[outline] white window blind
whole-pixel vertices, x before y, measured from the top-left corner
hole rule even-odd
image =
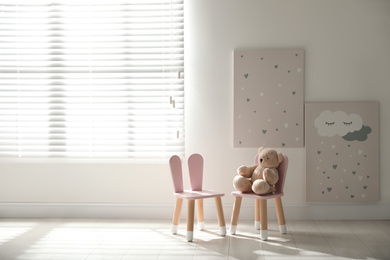
[[[173,154],[184,154],[184,33],[183,0],[95,0],[58,1],[24,0],[0,0],[0,157],[58,157],[81,158],[166,158]]]

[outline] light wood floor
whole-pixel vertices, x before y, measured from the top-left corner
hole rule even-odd
[[[137,260],[148,259],[166,259],[173,260],[200,259],[204,260],[223,259],[369,259],[390,259],[390,221],[287,221],[288,234],[283,235],[279,234],[276,221],[269,221],[269,241],[261,241],[252,221],[239,221],[236,235],[219,236],[216,221],[205,221],[205,231],[194,231],[194,242],[186,242],[185,224],[182,220],[177,236],[170,234],[170,220],[154,221],[130,220],[80,220],[46,219],[0,219],[0,260],[23,259],[35,259],[39,260],[52,259],[66,260],[71,259],[133,259]]]

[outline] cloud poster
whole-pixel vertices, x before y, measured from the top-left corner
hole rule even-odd
[[[263,146],[277,148],[281,148],[304,147],[304,141],[304,51],[300,49],[261,49],[257,50],[234,50],[234,147],[258,147]]]
[[[305,107],[306,169],[306,200],[313,202],[372,202],[379,201],[379,102],[344,102],[342,103],[306,103]]]

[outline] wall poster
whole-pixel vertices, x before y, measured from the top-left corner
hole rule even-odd
[[[351,102],[335,103],[306,103],[305,111],[306,177],[306,200],[312,202],[371,202],[378,201],[380,192],[379,186],[379,102]]]
[[[234,50],[234,147],[258,147],[263,146],[276,148],[279,147],[303,147],[304,145],[304,66],[304,51],[300,49],[262,49],[258,50]]]

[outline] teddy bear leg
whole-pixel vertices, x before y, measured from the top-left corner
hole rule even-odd
[[[236,190],[242,192],[251,192],[252,190],[252,185],[251,181],[244,177],[243,176],[237,175],[233,180],[233,185],[235,189]]]
[[[258,179],[253,182],[252,188],[253,192],[259,195],[265,194],[268,193],[270,187],[268,183],[261,179]]]
[[[266,193],[271,193],[275,192],[275,186],[270,186],[268,192]]]

